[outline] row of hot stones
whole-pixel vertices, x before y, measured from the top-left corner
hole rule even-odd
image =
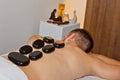
[[[43,54],[43,52],[47,54],[48,54],[54,51],[56,47],[57,48],[62,48],[66,45],[62,42],[64,41],[55,41],[52,37],[46,36],[47,37],[43,37],[43,39],[39,39],[35,40],[32,44],[32,46],[28,45],[25,45],[19,48],[19,52],[10,52],[8,55],[8,59],[17,65],[21,66],[25,66],[29,64],[30,62],[30,60],[37,60],[41,58],[42,58]],[[27,58],[26,54],[30,54],[29,55]],[[33,51],[33,49],[34,48],[37,50]],[[43,51],[38,50],[40,49]],[[47,45],[44,44],[47,43]]]

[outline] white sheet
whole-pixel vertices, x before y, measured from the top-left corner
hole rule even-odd
[[[28,80],[28,78],[27,77],[21,69],[11,62],[7,60],[0,56],[0,80]]]
[[[84,77],[76,80],[106,80],[95,76],[86,76]]]

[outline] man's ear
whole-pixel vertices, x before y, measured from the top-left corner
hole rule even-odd
[[[74,42],[76,37],[76,33],[73,33],[66,38],[66,42]]]

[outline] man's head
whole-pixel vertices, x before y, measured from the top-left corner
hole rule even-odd
[[[73,30],[68,34],[64,40],[65,42],[72,43],[74,42],[77,46],[86,52],[90,52],[93,47],[93,40],[90,34],[84,29],[75,29]]]

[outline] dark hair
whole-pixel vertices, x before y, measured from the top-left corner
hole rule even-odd
[[[93,46],[94,43],[92,38],[90,34],[87,30],[78,28],[73,30],[70,32],[70,34],[75,33],[77,34],[77,36],[75,40],[75,41],[78,46],[78,47],[82,48],[85,52],[90,52],[92,50]]]

